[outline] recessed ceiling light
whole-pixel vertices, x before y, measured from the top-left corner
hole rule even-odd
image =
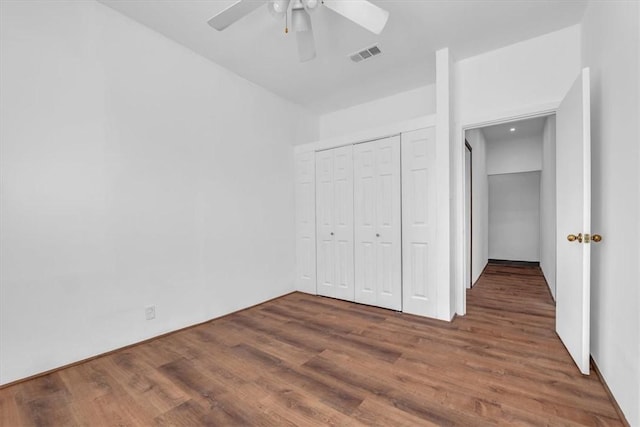
[[[516,128],[514,127],[512,128],[510,128],[510,132],[515,132],[516,130]]]

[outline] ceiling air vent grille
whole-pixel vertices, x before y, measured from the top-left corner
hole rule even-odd
[[[360,62],[364,60],[369,59],[382,53],[378,46],[372,46],[372,47],[365,49],[349,55],[350,59],[354,62]]]

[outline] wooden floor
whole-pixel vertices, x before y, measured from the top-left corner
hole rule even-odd
[[[260,306],[29,381],[0,390],[0,426],[43,426],[250,425],[378,425],[383,426],[416,425],[622,425],[597,376],[582,377],[554,332],[554,306],[537,267],[489,266],[477,286],[468,292],[468,315],[446,323],[341,301],[295,293]]]

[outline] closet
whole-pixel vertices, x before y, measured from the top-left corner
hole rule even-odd
[[[296,195],[296,249],[297,253],[296,286],[299,291],[437,318],[438,308],[436,267],[438,263],[436,216],[437,169],[435,143],[435,128],[431,126],[393,136],[352,144],[331,147],[331,143],[311,145],[305,150],[298,150],[295,157]]]
[[[316,152],[316,188],[317,294],[397,310],[402,308],[401,283],[401,246],[400,141],[399,136]]]

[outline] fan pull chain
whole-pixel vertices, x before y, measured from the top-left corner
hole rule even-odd
[[[285,34],[288,34],[289,31],[288,26],[288,13],[285,12]]]

